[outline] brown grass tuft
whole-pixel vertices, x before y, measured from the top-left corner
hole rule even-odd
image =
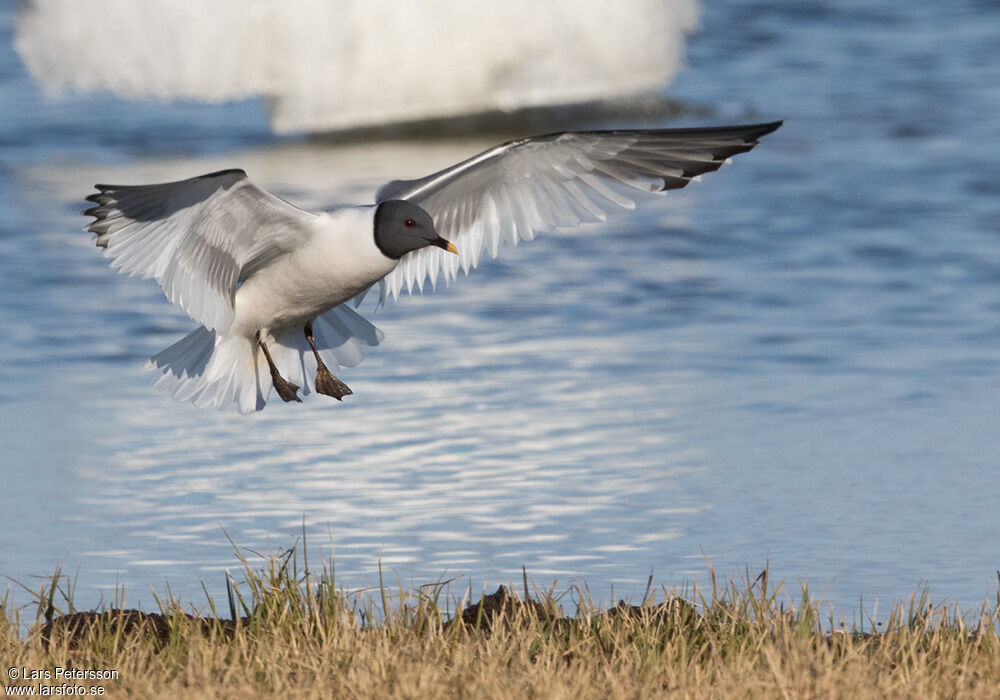
[[[210,598],[203,614],[190,614],[172,597],[161,601],[158,613],[113,608],[91,612],[74,611],[59,573],[37,593],[34,623],[23,618],[30,609],[14,610],[9,595],[0,600],[0,659],[19,672],[63,668],[117,670],[117,680],[73,680],[71,684],[103,687],[109,697],[389,697],[604,698],[831,697],[1000,698],[999,599],[970,614],[932,603],[924,590],[895,609],[877,632],[869,620],[843,627],[830,611],[823,615],[804,586],[795,604],[769,584],[767,573],[720,585],[713,576],[711,590],[661,591],[647,595],[639,606],[622,602],[606,611],[596,608],[577,586],[557,597],[552,590],[532,596],[505,587],[476,601],[451,599],[443,582],[409,592],[385,588],[353,595],[334,587],[331,562],[317,573],[300,564],[298,547],[251,564],[243,557],[240,578],[228,578],[227,617]],[[3,677],[4,688],[61,684],[61,679],[26,680]],[[578,608],[570,616],[562,609],[568,595]]]

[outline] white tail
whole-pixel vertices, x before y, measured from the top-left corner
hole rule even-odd
[[[196,405],[225,409],[235,402],[242,413],[250,413],[263,408],[271,392],[272,382],[266,361],[255,341],[243,336],[219,336],[213,331],[200,327],[149,360],[145,367],[162,372],[154,384],[180,401],[191,401]],[[364,346],[375,346],[383,339],[383,333],[346,305],[341,305],[318,317],[313,323],[313,336],[322,361],[335,373],[340,366],[354,367],[364,358]],[[283,333],[269,349],[276,366],[285,379],[300,386],[303,395],[313,392],[317,364],[301,328]]]

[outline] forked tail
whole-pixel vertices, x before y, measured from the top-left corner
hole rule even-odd
[[[213,331],[200,327],[149,360],[145,367],[162,373],[153,384],[178,400],[191,402],[196,405],[224,409],[235,403],[243,414],[263,409],[271,393],[272,385],[267,363],[256,342],[243,336],[219,336]],[[364,358],[364,346],[376,346],[383,338],[383,333],[347,306],[341,305],[318,317],[313,324],[313,334],[317,349],[324,363],[335,373],[340,366],[354,367]],[[284,334],[268,348],[279,371],[285,379],[299,386],[303,395],[315,391],[316,361],[301,329],[293,329]]]

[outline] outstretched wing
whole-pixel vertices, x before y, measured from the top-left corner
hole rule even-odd
[[[608,214],[633,209],[638,196],[684,187],[700,174],[717,170],[734,155],[751,150],[761,137],[781,127],[781,121],[764,124],[687,129],[592,131],[558,133],[508,142],[422,179],[389,182],[378,191],[376,200],[405,199],[420,205],[431,215],[440,234],[458,247],[459,256],[446,256],[429,247],[405,255],[395,270],[385,278],[383,293],[397,297],[401,290],[421,289],[426,278],[434,285],[440,273],[450,282],[460,269],[467,273],[478,265],[484,251],[495,258],[502,243],[514,245],[521,239],[532,239],[538,232],[604,220]]]
[[[242,170],[226,170],[178,182],[135,186],[95,185],[99,192],[85,198],[97,204],[83,213],[96,219],[86,229],[97,234],[96,244],[104,249],[112,267],[124,273],[157,279],[169,299],[206,327],[225,334],[233,319],[233,300],[238,283],[266,264],[293,248],[310,234],[310,222],[314,216],[254,186]]]

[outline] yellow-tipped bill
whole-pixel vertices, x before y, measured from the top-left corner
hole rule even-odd
[[[433,243],[435,245],[447,251],[457,255],[459,251],[454,245],[454,244],[439,236]]]

